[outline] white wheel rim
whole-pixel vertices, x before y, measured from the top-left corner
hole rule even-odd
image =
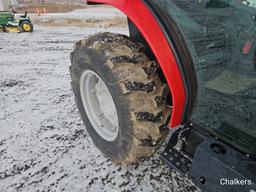
[[[118,134],[119,125],[118,124],[118,117],[116,107],[112,96],[110,92],[105,83],[99,75],[94,72],[90,70],[87,70],[82,73],[80,80],[80,92],[84,109],[86,113],[91,124],[95,130],[104,140],[111,141],[115,140]]]

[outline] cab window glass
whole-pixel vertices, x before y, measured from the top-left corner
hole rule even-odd
[[[191,120],[213,133],[224,135],[230,140],[242,144],[248,142],[248,139],[243,139],[243,135],[250,135],[251,141],[255,146],[256,130],[256,31],[256,0],[241,1],[231,0],[160,0],[154,2],[171,17],[179,27],[186,41],[186,43],[192,55],[197,77],[198,89],[198,93]]]

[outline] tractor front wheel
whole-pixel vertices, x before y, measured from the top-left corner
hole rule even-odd
[[[76,45],[74,50],[71,54],[71,60],[72,64],[70,70],[72,82],[72,86],[76,102],[83,120],[88,132],[96,146],[101,150],[104,155],[115,162],[124,163],[130,163],[135,162],[141,157],[147,157],[154,153],[164,140],[168,132],[166,127],[170,114],[170,109],[165,101],[169,89],[161,80],[157,72],[158,66],[155,61],[150,61],[144,52],[144,48],[141,44],[132,42],[127,36],[116,34],[106,33],[102,33],[80,41]]]
[[[31,22],[27,21],[22,21],[24,22],[21,22],[20,26],[23,32],[33,32],[33,24]]]

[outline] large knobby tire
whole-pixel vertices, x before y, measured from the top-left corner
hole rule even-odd
[[[136,162],[139,158],[151,156],[164,140],[168,132],[166,125],[170,116],[170,110],[165,101],[167,94],[169,90],[166,84],[162,83],[157,73],[158,66],[156,62],[150,61],[144,52],[144,48],[141,44],[132,42],[128,37],[120,34],[103,33],[92,36],[87,39],[77,42],[71,56],[71,60],[72,64],[70,70],[72,81],[72,87],[77,105],[84,123],[93,141],[106,157],[110,158],[113,162],[129,163]],[[101,137],[91,123],[85,110],[81,96],[81,87],[80,83],[81,77],[84,71],[92,71],[100,77],[105,83],[113,99],[117,111],[119,128],[117,136],[113,141],[109,141]]]

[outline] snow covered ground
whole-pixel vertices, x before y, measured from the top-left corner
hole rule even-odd
[[[7,192],[17,191],[30,192],[62,191],[71,192],[113,192],[144,191],[149,192],[154,191],[183,192],[196,191],[195,187],[186,179],[180,176],[162,163],[157,154],[148,160],[141,161],[137,165],[127,166],[118,166],[102,156],[98,149],[94,146],[83,125],[76,107],[70,85],[69,68],[69,54],[74,43],[80,39],[97,32],[107,31],[127,34],[127,30],[123,28],[92,28],[35,26],[35,32],[30,34],[25,33],[15,34],[0,33],[0,192]]]

